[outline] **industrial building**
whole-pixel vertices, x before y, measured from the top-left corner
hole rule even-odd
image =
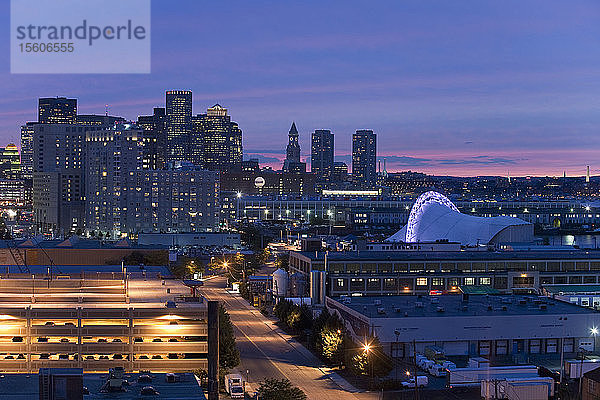
[[[507,293],[537,292],[543,287],[550,285],[575,285],[600,283],[600,250],[562,250],[508,251],[378,251],[316,252],[312,251],[298,252],[290,252],[290,271],[302,273],[307,279],[312,271],[327,271],[327,292],[329,296],[352,295],[356,296],[406,294],[426,294],[433,290],[440,291],[456,292],[460,286],[486,286]]]
[[[45,240],[40,236],[35,238],[16,240],[8,240],[0,242],[0,266],[12,266],[59,265],[93,265],[97,266],[121,264],[123,259],[135,253],[140,256],[153,259],[156,264],[168,262],[168,246],[164,245],[154,244],[152,246],[140,245],[135,242],[125,239],[115,242],[104,242],[100,240],[84,239],[74,236],[64,240]],[[100,271],[105,270],[100,267]]]
[[[52,281],[47,274],[13,274],[0,280],[0,318],[3,329],[0,333],[0,372],[36,372],[41,368],[82,368],[86,372],[106,372],[109,368],[122,367],[129,371],[175,372],[207,368],[207,306],[203,298],[188,298],[190,289],[179,282],[165,282],[150,275],[146,278],[131,277],[125,269],[125,273],[84,273],[53,275]]]
[[[423,353],[426,346],[436,346],[442,349],[447,356],[484,356],[492,359],[497,356],[537,354],[560,354],[560,342],[564,347],[564,353],[575,353],[580,348],[594,352],[598,347],[596,336],[600,322],[600,312],[544,297],[517,295],[441,295],[437,296],[399,296],[326,298],[326,307],[341,317],[352,336],[359,342],[372,335],[376,335],[393,357],[404,358],[412,356],[415,351]]]

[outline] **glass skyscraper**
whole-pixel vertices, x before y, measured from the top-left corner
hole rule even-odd
[[[191,121],[192,117],[192,92],[181,90],[166,91],[166,163],[173,165],[186,161],[191,161],[189,157],[190,142],[192,127]]]
[[[332,177],[334,161],[334,134],[329,130],[315,130],[312,135],[311,148],[311,172],[316,175],[317,180],[322,181],[329,181]]]
[[[367,188],[372,188],[375,186],[377,177],[376,170],[376,134],[371,130],[358,130],[353,134],[352,149],[352,178],[356,186]]]

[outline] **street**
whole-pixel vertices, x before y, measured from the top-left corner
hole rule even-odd
[[[241,364],[236,368],[244,377],[248,376],[249,382],[253,389],[258,388],[259,382],[267,378],[286,378],[304,391],[309,399],[315,399],[334,398],[342,400],[347,399],[376,399],[378,394],[368,393],[356,393],[357,390],[338,375],[329,371],[314,355],[282,331],[239,296],[230,294],[225,291],[226,279],[221,277],[206,281],[202,289],[203,293],[208,299],[221,301],[227,309],[235,329],[236,341],[241,357]]]

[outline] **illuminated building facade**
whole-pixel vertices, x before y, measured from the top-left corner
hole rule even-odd
[[[33,182],[34,221],[37,232],[50,233],[63,233],[76,232],[83,227],[84,201],[83,153],[85,130],[98,128],[79,125],[63,124],[34,124],[33,129],[33,141],[34,145],[33,158],[34,165]]]
[[[34,125],[38,124],[35,122],[27,122],[26,124],[21,126],[21,162],[22,174],[24,179],[32,179],[33,175],[33,145]]]
[[[40,98],[38,102],[38,122],[46,124],[75,124],[77,115],[77,99],[71,99],[64,97],[55,97],[51,98]]]
[[[326,182],[331,180],[334,166],[334,134],[329,130],[315,130],[312,135],[311,148],[311,172],[315,174],[318,181]]]
[[[143,129],[143,141],[144,145],[143,164],[143,169],[163,169],[165,165],[166,141],[166,115],[165,108],[154,108],[153,115],[147,116],[138,116],[137,125]]]
[[[18,149],[16,145],[11,143],[4,148],[0,148],[0,179],[19,179],[21,176],[21,166],[20,157]]]
[[[352,151],[352,177],[355,185],[367,188],[371,188],[375,186],[377,177],[376,170],[376,146],[377,148],[376,134],[371,130],[358,130],[353,134]]]
[[[191,132],[192,104],[192,92],[183,90],[172,90],[166,92],[166,141],[167,147],[166,158],[166,162],[172,165],[182,162],[189,161],[189,153]]]
[[[189,161],[196,165],[199,165],[208,170],[220,170],[241,169],[243,153],[242,144],[242,132],[237,123],[231,121],[231,117],[227,113],[227,109],[216,103],[213,107],[208,108],[206,114],[200,114],[192,118],[193,133],[191,137],[190,152],[190,156]]]
[[[219,174],[215,171],[201,170],[197,167],[185,164],[181,167],[161,170],[143,169],[144,145],[143,141],[144,131],[135,125],[118,129],[87,132],[86,139],[86,226],[87,231],[102,232],[116,238],[124,234],[131,235],[141,232],[208,232],[217,230],[219,221]]]

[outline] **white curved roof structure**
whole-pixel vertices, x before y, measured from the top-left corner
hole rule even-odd
[[[487,218],[483,217],[478,217],[460,213],[454,204],[447,198],[439,193],[431,191],[423,194],[417,199],[411,210],[407,225],[386,240],[390,241],[411,243],[422,242],[433,242],[437,240],[447,240],[451,242],[458,242],[467,246],[500,242],[528,242],[533,240],[533,225],[520,219],[506,216],[500,216]]]

